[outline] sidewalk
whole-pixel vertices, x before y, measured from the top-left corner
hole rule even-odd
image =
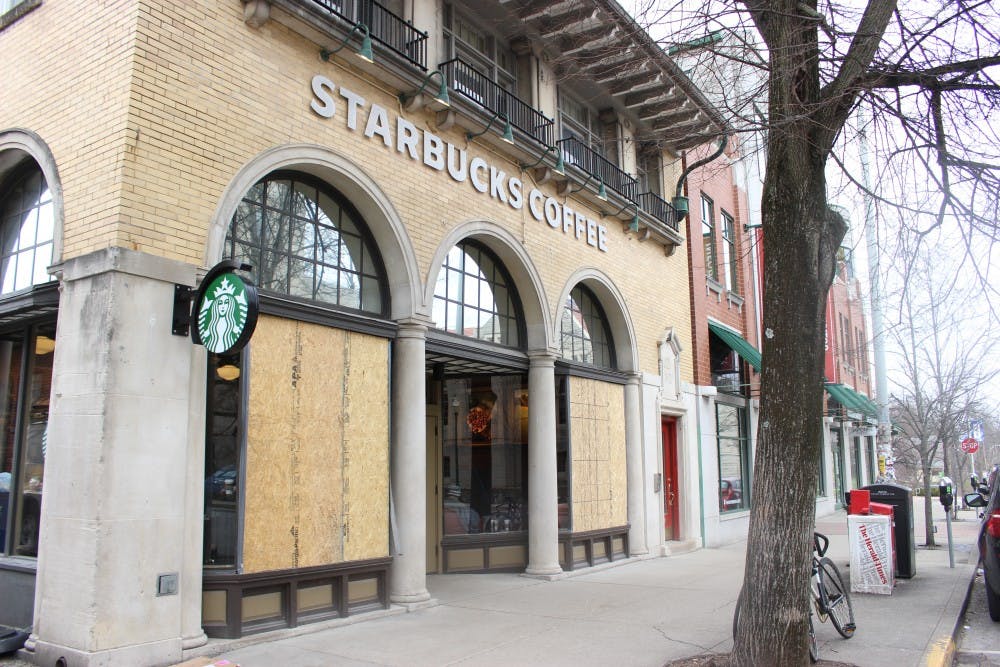
[[[410,612],[395,608],[381,614],[332,622],[338,628],[310,626],[237,640],[214,640],[199,653],[222,656],[244,667],[270,667],[277,664],[305,667],[368,665],[591,665],[620,664],[659,667],[669,660],[706,652],[725,652],[731,648],[731,619],[743,572],[745,541],[722,548],[701,550],[677,556],[630,561],[551,582],[514,575],[438,575],[429,577],[428,586],[438,604]],[[858,630],[851,640],[842,640],[829,622],[817,624],[821,657],[863,666],[950,665],[953,637],[975,569],[974,535],[978,522],[972,512],[961,512],[953,526],[956,568],[950,568],[942,507],[935,501],[939,548],[923,549],[922,505],[916,504],[917,576],[899,580],[892,596],[853,594]],[[830,555],[847,578],[849,558],[845,515],[842,511],[818,520],[816,529],[831,537]]]

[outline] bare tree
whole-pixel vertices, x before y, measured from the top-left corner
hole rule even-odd
[[[897,455],[919,462],[925,502],[924,509],[926,545],[935,546],[932,519],[933,500],[931,496],[932,468],[936,460],[942,460],[944,474],[953,477],[949,455],[953,453],[968,422],[968,416],[979,411],[984,387],[998,375],[998,370],[982,365],[982,359],[987,356],[995,345],[985,331],[970,335],[965,329],[968,316],[965,310],[975,295],[950,283],[941,285],[941,276],[934,271],[934,262],[926,250],[905,266],[914,268],[902,298],[900,321],[892,331],[901,372],[894,380],[895,386],[892,396],[892,413],[903,434],[895,440]]]
[[[725,107],[738,121],[733,126],[765,133],[766,169],[761,200],[764,266],[763,324],[764,330],[760,418],[744,586],[732,658],[734,665],[800,665],[807,663],[807,591],[822,422],[824,321],[827,294],[834,275],[837,250],[846,232],[845,220],[829,205],[828,170],[840,166],[847,182],[866,189],[877,201],[904,208],[918,240],[946,224],[961,232],[972,252],[974,238],[996,239],[998,144],[989,121],[1000,93],[993,73],[1000,60],[998,9],[987,1],[934,2],[781,0],[666,4],[645,0],[637,13],[642,20],[662,22],[653,32],[665,36],[664,47],[708,37],[718,30],[760,37],[761,57],[736,56],[744,66],[761,71],[767,94],[746,90],[744,99],[730,99]],[[854,123],[866,129],[879,150],[875,178],[878,188],[865,184],[849,159]],[[862,101],[868,111],[862,121],[854,114]],[[717,57],[734,58],[719,48]],[[986,269],[977,264],[986,286]]]

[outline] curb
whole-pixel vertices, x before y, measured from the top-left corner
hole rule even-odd
[[[921,664],[927,667],[951,667],[956,659],[958,641],[969,602],[979,571],[979,560],[977,560],[972,568],[972,574],[967,585],[953,625],[950,629],[950,633],[944,634],[932,641],[922,657]],[[938,624],[938,628],[947,621],[943,620]],[[953,606],[950,599],[948,609]]]

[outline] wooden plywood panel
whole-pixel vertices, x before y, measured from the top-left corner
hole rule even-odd
[[[570,377],[570,422],[572,449],[572,471],[573,527],[575,531],[587,531],[622,525],[627,522],[627,483],[625,457],[624,389],[619,385],[576,377]]]
[[[348,333],[345,343],[344,400],[343,450],[345,482],[344,505],[344,558],[348,561],[388,556],[389,437],[389,408],[388,341],[359,333]]]
[[[251,347],[244,552],[244,571],[253,572],[313,566],[388,555],[388,479],[389,475],[388,386],[388,342],[379,338],[276,317],[261,316]]]
[[[288,451],[299,447],[291,416],[296,399],[291,373],[296,350],[296,322],[261,315],[250,348],[250,375],[249,382],[243,559],[246,573],[293,567],[297,528],[290,501],[292,490],[292,461]]]

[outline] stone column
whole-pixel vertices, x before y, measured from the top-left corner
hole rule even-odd
[[[527,575],[548,576],[562,573],[558,556],[558,521],[556,419],[557,415],[554,370],[555,355],[547,351],[530,353],[529,387],[528,448],[528,515],[529,535]]]
[[[69,260],[60,267],[62,281],[52,385],[32,642],[28,647],[36,664],[55,665],[59,660],[74,666],[118,664],[173,664],[182,660],[182,649],[200,641],[201,497],[204,431],[192,425],[203,424],[204,390],[191,397],[193,348],[190,338],[170,334],[175,284],[194,285],[195,266],[120,248],[108,248]],[[203,444],[189,442],[195,435]]]
[[[645,479],[644,472],[642,438],[640,377],[638,373],[630,373],[624,391],[626,464],[627,482],[628,488],[627,497],[629,528],[628,538],[630,555],[643,555],[649,553],[646,541],[645,520],[644,485]]]
[[[423,602],[431,599],[426,584],[426,394],[425,359],[426,323],[416,320],[408,320],[400,323],[394,346],[392,369],[392,393],[391,484],[395,517],[395,539],[393,561],[390,570],[390,599],[394,602],[406,604]]]

